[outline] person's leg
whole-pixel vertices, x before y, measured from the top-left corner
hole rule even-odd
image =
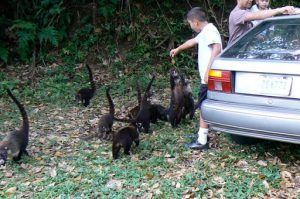
[[[201,115],[201,112],[200,115],[200,127],[198,133],[198,138],[197,140],[200,144],[205,145],[207,142],[208,129],[208,125],[203,119]]]
[[[203,119],[201,115],[201,110],[200,112],[199,129],[197,135],[197,139],[193,142],[188,145],[188,147],[192,149],[203,150],[207,150],[208,148],[207,138],[208,130],[208,125]],[[199,107],[198,107],[200,110],[202,102],[206,99],[207,95],[207,85],[201,85],[200,89],[199,100]]]

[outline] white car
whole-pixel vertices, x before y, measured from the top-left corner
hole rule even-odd
[[[250,30],[230,46],[223,51],[214,62],[209,74],[208,89],[208,97],[202,104],[201,109],[204,120],[207,121],[212,129],[223,132],[230,133],[235,141],[239,143],[249,143],[253,141],[250,137],[300,144],[300,15],[293,16],[283,16],[270,18],[264,21],[254,28]]]

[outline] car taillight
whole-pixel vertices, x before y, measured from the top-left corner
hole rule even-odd
[[[209,71],[208,84],[208,90],[215,91],[219,91],[227,93],[231,93],[232,92],[232,88],[231,84],[232,76],[230,71],[212,70]]]

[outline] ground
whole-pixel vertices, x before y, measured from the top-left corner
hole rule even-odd
[[[299,198],[300,192],[300,149],[299,145],[278,142],[264,141],[256,145],[243,146],[233,143],[228,135],[220,132],[208,132],[211,138],[210,149],[205,152],[188,150],[184,145],[192,140],[185,136],[197,129],[198,117],[191,121],[186,120],[176,129],[171,128],[170,124],[162,122],[151,126],[152,134],[141,134],[141,142],[139,147],[132,147],[132,154],[126,157],[122,152],[120,159],[113,161],[111,157],[111,142],[97,139],[84,140],[80,138],[93,133],[98,117],[108,111],[108,105],[104,93],[105,84],[98,84],[98,91],[88,108],[76,104],[73,100],[74,90],[68,81],[65,86],[68,91],[51,101],[43,100],[42,91],[46,87],[36,87],[36,95],[26,95],[22,100],[25,105],[30,117],[30,142],[28,148],[31,157],[25,157],[18,163],[9,161],[7,165],[1,168],[0,177],[0,197],[35,198],[197,198]],[[1,139],[9,131],[17,127],[20,122],[19,113],[15,106],[7,96],[0,97],[1,117]],[[134,106],[137,102],[134,89],[130,89],[126,94],[121,94],[116,91],[120,87],[114,86],[112,92],[118,116],[124,116],[129,107]],[[160,73],[154,86],[156,92],[152,100],[167,106],[169,102],[169,90],[167,86],[167,79]],[[13,93],[18,97],[25,91],[16,89]],[[121,126],[126,124],[116,123],[113,130],[117,130]],[[104,74],[96,70],[96,76],[101,78]],[[53,95],[53,90],[49,90],[48,97]],[[45,85],[41,80],[38,84]]]

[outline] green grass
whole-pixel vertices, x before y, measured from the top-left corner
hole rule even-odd
[[[151,125],[152,134],[141,134],[141,142],[139,147],[132,146],[132,156],[125,156],[122,152],[119,160],[111,161],[111,143],[97,140],[84,141],[79,138],[82,134],[89,135],[88,128],[89,121],[96,118],[108,108],[104,93],[104,85],[99,86],[98,92],[88,108],[76,105],[73,100],[75,92],[84,85],[88,85],[87,76],[83,70],[72,81],[67,78],[63,69],[52,72],[51,77],[41,79],[35,89],[24,88],[13,91],[18,98],[22,98],[30,117],[31,124],[30,141],[28,149],[32,157],[24,157],[19,165],[9,161],[6,167],[0,170],[0,197],[21,198],[54,198],[60,196],[64,198],[125,198],[153,196],[155,198],[182,198],[186,195],[199,198],[212,196],[218,198],[249,198],[253,197],[262,198],[270,191],[275,193],[282,189],[281,185],[282,179],[280,175],[281,171],[290,171],[293,176],[299,175],[299,167],[300,151],[299,146],[290,144],[275,142],[262,142],[256,145],[248,146],[241,146],[233,143],[228,135],[215,132],[210,132],[212,147],[208,152],[191,151],[184,146],[191,140],[184,136],[194,131],[198,125],[198,119],[183,122],[178,129],[172,129],[169,124],[161,122],[155,125]],[[122,106],[137,103],[135,89],[129,89],[128,85],[134,86],[135,76],[124,75],[117,80],[112,90],[112,93],[118,112]],[[1,138],[10,130],[19,125],[19,113],[14,104],[6,96],[0,99],[1,108],[0,121]],[[165,105],[169,104],[168,85],[167,75],[160,74],[155,82],[154,87],[157,92],[155,98]],[[148,72],[138,72],[143,89],[149,79]],[[106,185],[112,180],[119,182],[121,187],[111,188]],[[196,97],[198,81],[192,81],[193,89]],[[12,187],[16,187],[16,191],[9,193],[5,192]],[[258,164],[259,159],[267,163],[265,167]],[[279,164],[273,164],[275,157],[281,160]],[[242,161],[246,161],[246,165],[238,165]],[[269,189],[264,184],[264,180],[269,184]],[[116,123],[115,130],[122,124]],[[293,189],[287,193],[292,194]]]

